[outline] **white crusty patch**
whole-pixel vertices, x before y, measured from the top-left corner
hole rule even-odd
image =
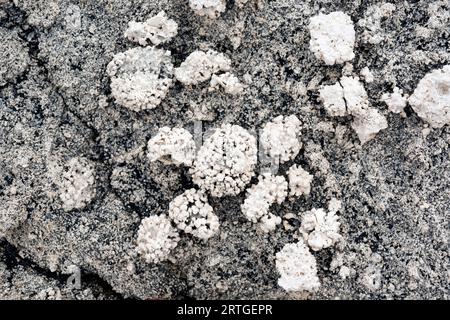
[[[216,90],[219,86],[223,88],[225,93],[233,95],[237,95],[242,94],[244,90],[244,86],[239,80],[236,76],[228,72],[218,75],[212,75],[211,81],[210,84],[210,90]]]
[[[366,83],[372,83],[374,81],[374,77],[372,73],[368,67],[364,67],[361,71],[360,74],[364,79]]]
[[[182,194],[173,199],[169,205],[169,216],[179,229],[196,237],[204,240],[208,239],[217,233],[219,228],[219,222],[218,217],[214,214],[213,209],[208,202],[207,196],[202,192],[192,188],[187,190]]]
[[[323,86],[319,91],[321,99],[325,109],[330,116],[338,116],[353,115],[352,127],[358,135],[361,145],[374,138],[379,131],[387,128],[387,119],[376,109],[370,107],[368,96],[364,87],[357,77],[343,76],[337,84]]]
[[[315,258],[311,253],[305,244],[301,239],[296,243],[286,244],[280,252],[276,253],[276,268],[280,276],[278,283],[283,289],[289,292],[304,292],[302,291],[312,292],[316,291],[320,286],[320,282],[317,273],[317,263]]]
[[[193,137],[190,132],[182,128],[176,128],[162,127],[155,136],[150,139],[147,146],[147,155],[151,162],[158,160],[166,164],[170,164],[191,166],[195,156],[195,143]]]
[[[305,195],[305,196],[310,194],[311,187],[311,183],[313,179],[313,175],[310,174],[299,165],[292,165],[288,171],[289,187],[290,193],[289,191],[290,196],[298,196]]]
[[[450,65],[446,65],[441,69],[435,70],[425,75],[423,79],[418,84],[414,92],[408,100],[412,108],[422,119],[430,124],[434,128],[440,128],[447,124],[450,124]]]
[[[136,111],[151,109],[157,107],[166,96],[172,84],[173,72],[173,68],[170,51],[159,49],[152,47],[137,47],[115,55],[111,62],[107,65],[107,73],[111,79],[111,87],[112,95],[118,103],[131,110]]]
[[[191,8],[196,14],[201,16],[205,16],[211,19],[215,19],[219,17],[221,13],[225,12],[226,6],[226,0],[189,0],[189,4]]]
[[[338,11],[326,15],[321,13],[319,15],[315,16],[310,19],[309,29],[311,38],[310,43],[310,48],[317,58],[323,61],[328,65],[341,64],[354,58],[355,29],[351,18],[345,13]]]
[[[341,84],[338,82],[333,85],[327,85],[323,86],[319,89],[320,99],[323,103],[325,109],[328,115],[333,117],[340,116],[345,116],[347,113],[347,109],[346,104],[344,98],[344,92]]]
[[[408,96],[403,94],[403,90],[396,87],[395,86],[392,93],[387,93],[383,94],[381,100],[386,103],[390,112],[403,114],[404,112],[404,108],[406,107],[408,99]]]
[[[354,117],[354,120],[351,126],[358,136],[361,144],[365,144],[367,142],[371,140],[382,130],[386,129],[388,126],[385,116],[381,114],[378,110],[373,108],[369,108],[357,116]]]
[[[265,153],[278,163],[282,163],[294,159],[300,151],[302,145],[299,139],[301,132],[301,122],[295,115],[288,116],[279,116],[264,125],[261,132],[260,141]]]
[[[332,199],[329,205],[329,211],[327,212],[323,209],[313,209],[307,212],[303,215],[300,230],[306,243],[315,251],[330,247],[340,240],[342,237],[339,233],[340,222],[337,213],[341,207],[340,200]]]
[[[256,138],[243,128],[237,125],[225,124],[215,130],[213,134],[207,138],[199,150],[195,159],[191,172],[194,183],[204,190],[208,190],[213,197],[220,197],[228,195],[236,195],[240,193],[250,181],[254,174],[255,167],[257,163],[257,147]]]
[[[281,218],[270,213],[269,210],[270,206],[275,203],[281,204],[283,202],[287,195],[288,184],[283,176],[274,176],[269,173],[265,173],[258,177],[258,183],[247,190],[247,196],[244,202],[241,206],[241,209],[247,219],[254,223],[260,223],[260,228],[265,232],[269,232],[275,229],[276,226],[281,223]]]
[[[171,250],[177,246],[179,239],[178,231],[173,227],[168,219],[164,214],[159,216],[151,216],[143,219],[138,231],[136,251],[144,258],[147,263],[157,263],[165,260],[169,257]]]
[[[173,20],[169,19],[164,11],[160,11],[157,15],[152,17],[148,19],[144,22],[140,22],[132,21],[128,23],[128,27],[124,34],[125,37],[131,41],[136,42],[143,46],[145,46],[151,43],[157,45],[168,41],[173,38],[177,34],[178,24]]]
[[[207,52],[201,51],[193,51],[178,68],[175,68],[175,75],[176,79],[186,85],[193,85],[210,79],[212,75],[220,71],[229,71],[231,67],[231,60],[222,53],[219,53],[213,50],[208,50]]]

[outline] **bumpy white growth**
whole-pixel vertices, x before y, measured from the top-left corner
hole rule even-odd
[[[446,65],[441,69],[435,70],[427,74],[419,83],[413,94],[408,100],[411,106],[414,110],[422,119],[430,124],[434,128],[441,128],[446,124],[450,124],[450,65]]]
[[[219,128],[206,140],[198,152],[191,172],[194,183],[204,190],[208,190],[213,197],[221,197],[227,195],[236,195],[240,193],[250,181],[254,174],[254,170],[257,162],[257,149],[256,138],[243,128],[237,125],[225,124]]]
[[[269,212],[270,205],[276,203],[281,204],[287,196],[287,192],[288,184],[283,176],[274,176],[269,173],[265,173],[258,177],[259,182],[247,190],[247,196],[241,207],[242,211],[248,220],[254,223],[260,223],[261,229],[265,232],[269,232],[275,229],[277,225],[281,223],[281,218],[270,213]]]
[[[393,91],[393,93],[384,93],[381,99],[383,101],[387,104],[389,111],[393,112],[394,113],[403,113],[405,108],[407,104],[407,95],[403,95],[403,90],[399,89],[400,88],[395,87]]]
[[[169,206],[169,216],[177,226],[181,230],[194,236],[206,240],[216,234],[219,228],[219,222],[218,217],[214,214],[213,209],[208,202],[207,196],[202,192],[192,188],[187,190],[182,194],[173,199]]]
[[[313,179],[313,175],[310,174],[300,166],[296,165],[292,165],[288,171],[289,187],[291,196],[310,195],[311,183]]]
[[[360,74],[364,79],[366,83],[372,83],[374,81],[374,77],[372,73],[368,67],[364,67],[361,71]]]
[[[353,23],[350,17],[344,13],[339,11],[337,12],[333,12],[327,15],[321,14],[315,16],[310,19],[309,29],[311,37],[310,44],[310,48],[317,58],[322,60],[328,65],[341,64],[354,58],[354,54],[355,32]]]
[[[329,212],[327,212],[323,209],[313,209],[305,213],[302,220],[300,231],[302,234],[306,243],[315,251],[330,247],[340,240],[341,236],[339,233],[340,222],[337,213],[340,209],[341,203],[334,198],[330,203],[329,208]]]
[[[347,110],[343,94],[344,94],[341,84],[338,81],[336,84],[323,86],[319,91],[321,101],[323,102],[325,110],[326,110],[327,114],[333,117],[340,116],[344,116],[347,114]]]
[[[63,209],[67,211],[75,209],[81,209],[91,202],[96,193],[95,184],[95,171],[93,166],[89,160],[81,157],[75,157],[68,161],[68,162],[62,173],[62,178],[59,184],[60,194],[60,198],[63,204]]]
[[[222,87],[227,94],[236,95],[241,94],[244,90],[244,86],[239,80],[236,76],[228,72],[225,73],[220,75],[212,75],[212,78],[210,84],[210,90],[215,90],[218,86]]]
[[[363,144],[371,140],[376,136],[378,132],[387,128],[388,126],[386,118],[377,110],[372,108],[366,110],[357,116],[354,117],[354,120],[351,126],[357,134],[362,145]]]
[[[150,43],[157,45],[168,41],[176,35],[178,26],[174,20],[168,19],[166,14],[163,10],[155,16],[148,19],[144,22],[138,22],[132,21],[128,23],[128,28],[123,35],[131,41],[136,42],[144,46],[148,45]]]
[[[107,65],[107,72],[111,79],[111,86],[112,94],[118,103],[134,111],[139,111],[148,109],[152,109],[159,105],[166,96],[172,84],[173,70],[170,51],[149,47],[141,48],[139,47],[128,50],[125,52],[116,54],[111,62]]]
[[[295,158],[299,152],[302,145],[299,139],[301,128],[301,122],[294,114],[286,117],[282,116],[278,116],[264,126],[261,133],[260,140],[262,146],[267,154],[278,163],[282,163]]]
[[[208,18],[215,19],[220,16],[221,13],[225,11],[226,7],[226,0],[189,0],[189,4],[192,10],[197,14],[201,16],[207,16]]]
[[[340,83],[343,89],[343,94],[346,104],[348,113],[354,116],[358,116],[364,113],[369,107],[369,102],[368,98],[367,93],[362,83],[360,82],[358,77],[353,77],[345,76],[341,78]]]
[[[276,228],[281,222],[281,217],[275,215],[271,213],[268,213],[261,218],[259,226],[262,231],[266,233],[268,233],[276,229]]]
[[[168,218],[164,215],[152,216],[142,219],[138,232],[136,251],[144,258],[147,263],[157,263],[165,260],[169,257],[171,250],[177,246],[179,240],[179,236],[177,231],[171,224]]]
[[[387,128],[387,119],[375,109],[370,107],[368,97],[363,85],[357,77],[344,76],[338,83],[328,86],[323,86],[320,90],[320,96],[326,110],[330,116],[339,116],[352,115],[354,119],[351,127],[357,132],[361,145],[374,138],[377,133],[382,130]]]
[[[176,128],[162,127],[154,137],[149,140],[148,145],[148,157],[152,162],[158,160],[166,164],[184,165],[191,166],[195,156],[195,142],[190,132],[182,128]]]
[[[299,242],[295,243],[286,244],[281,251],[276,254],[276,268],[280,275],[278,283],[283,289],[289,292],[301,292],[305,291],[312,292],[316,291],[320,286],[320,282],[317,273],[317,265],[315,257],[311,253],[308,248],[302,240],[299,240]]]
[[[222,53],[219,53],[213,50],[208,50],[207,52],[201,51],[195,51],[189,55],[183,63],[177,68],[175,68],[175,77],[181,82],[186,85],[193,85],[210,79],[212,75],[220,71],[229,71],[231,67],[231,60]]]

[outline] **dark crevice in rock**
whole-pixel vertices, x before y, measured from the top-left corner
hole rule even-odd
[[[30,269],[39,275],[58,282],[58,287],[62,288],[66,286],[70,275],[59,273],[61,272],[53,272],[38,265],[30,259],[28,258],[21,257],[17,248],[4,239],[0,239],[0,261],[4,262],[8,270],[13,271],[13,272],[20,266],[26,269]],[[81,269],[81,288],[72,290],[79,290],[80,292],[90,287],[94,295],[103,294],[109,299],[123,299],[122,295],[114,290],[108,282],[107,282],[97,275],[84,269]],[[11,280],[13,276],[11,273],[9,280]]]

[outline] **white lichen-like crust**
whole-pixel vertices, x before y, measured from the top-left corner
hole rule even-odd
[[[218,86],[222,87],[227,94],[235,95],[242,94],[244,90],[244,86],[239,80],[236,76],[228,72],[227,72],[220,75],[212,75],[212,78],[210,84],[210,90],[215,90]]]
[[[305,213],[302,219],[300,230],[306,243],[310,246],[312,250],[316,251],[333,246],[337,242],[342,238],[339,232],[340,222],[337,213],[340,209],[341,205],[339,201],[334,198],[330,203],[328,213],[323,209],[313,209]]]
[[[359,116],[355,116],[353,122],[351,126],[357,134],[361,143],[364,144],[369,141],[373,139],[380,131],[386,129],[388,126],[386,118],[377,110],[373,108],[370,108],[361,113]]]
[[[201,16],[206,16],[211,19],[215,19],[219,17],[221,13],[225,11],[226,7],[226,0],[189,0],[189,4],[192,10],[197,14]]]
[[[289,292],[315,292],[320,286],[320,282],[317,273],[317,263],[315,258],[311,253],[305,244],[301,239],[296,243],[286,244],[280,252],[276,253],[276,267],[280,277],[278,280],[278,284],[285,290]]]
[[[413,109],[422,119],[430,124],[434,128],[440,128],[447,124],[450,124],[450,65],[446,65],[441,69],[435,70],[427,74],[419,83],[408,101]]]
[[[310,43],[310,48],[317,58],[323,61],[328,65],[341,64],[354,58],[355,29],[351,18],[345,13],[338,11],[326,15],[322,14],[315,16],[310,19],[309,29],[311,38]]]
[[[228,195],[236,195],[240,193],[250,181],[254,174],[255,167],[257,162],[257,149],[256,138],[243,128],[236,125],[224,124],[213,133],[204,143],[198,152],[191,172],[194,183],[198,185],[201,189],[209,191],[212,196],[216,197],[220,197]]]
[[[371,71],[368,67],[364,67],[361,71],[360,74],[364,79],[366,83],[372,83],[374,81],[374,77]]]
[[[262,146],[265,152],[277,163],[282,163],[294,159],[300,151],[302,145],[299,139],[301,128],[301,122],[294,114],[286,117],[282,116],[278,116],[264,126],[261,133],[260,140]]]
[[[60,198],[62,202],[63,210],[68,211],[75,209],[81,209],[91,202],[96,193],[95,184],[95,172],[94,167],[88,159],[80,157],[76,157],[69,160],[62,173],[62,176],[59,187],[60,191]]]
[[[208,50],[207,52],[201,51],[194,51],[187,57],[185,61],[181,63],[180,67],[175,68],[175,75],[176,79],[186,85],[193,85],[210,79],[212,75],[220,71],[229,71],[231,67],[231,60],[224,55],[213,50]]]
[[[164,215],[152,216],[142,219],[138,232],[136,251],[144,258],[147,263],[157,263],[165,260],[169,257],[170,253],[177,245],[179,240],[179,236],[177,231],[171,224],[168,218]]]
[[[241,207],[241,209],[247,219],[254,223],[260,223],[260,227],[265,233],[274,230],[277,225],[281,223],[281,218],[270,213],[269,210],[270,206],[275,203],[281,204],[283,202],[287,195],[288,184],[283,176],[274,176],[269,173],[265,173],[258,177],[258,183],[247,190],[247,196]]]
[[[207,196],[202,192],[192,188],[187,190],[182,194],[173,199],[169,206],[169,216],[179,229],[196,237],[204,240],[208,239],[218,232],[219,226],[219,222],[218,217],[214,214],[213,209],[208,202]]]
[[[168,19],[166,14],[163,10],[155,16],[148,19],[144,22],[138,22],[132,21],[128,23],[128,28],[123,35],[131,41],[136,42],[143,46],[145,46],[151,43],[157,45],[168,41],[174,37],[177,33],[178,25],[174,20]]]
[[[403,95],[403,90],[399,89],[399,88],[395,87],[393,91],[393,93],[384,93],[381,99],[383,101],[387,104],[389,111],[393,112],[394,113],[404,113],[404,108],[406,107],[408,98],[406,95]]]
[[[131,110],[138,111],[156,108],[166,96],[172,84],[173,72],[173,68],[170,51],[149,47],[142,48],[137,47],[115,55],[113,59],[107,66],[107,73],[111,79],[111,88],[112,94],[118,103]]]
[[[324,105],[324,107],[328,115],[333,117],[340,116],[344,116],[347,114],[347,110],[344,98],[344,93],[341,85],[338,81],[335,85],[328,85],[324,86],[319,90],[320,98]]]
[[[162,127],[155,136],[150,139],[147,146],[147,155],[151,162],[158,160],[166,164],[170,164],[191,166],[195,156],[195,143],[193,137],[190,132],[182,128],[176,128]]]
[[[367,93],[364,87],[362,82],[356,77],[345,76],[341,78],[340,83],[343,89],[343,97],[344,97],[348,113],[356,117],[363,114],[369,107],[369,102]]]
[[[334,85],[323,86],[320,90],[320,97],[327,112],[331,116],[340,116],[353,115],[353,120],[352,127],[358,135],[359,141],[363,144],[374,138],[377,133],[382,130],[387,128],[387,119],[376,109],[370,108],[368,96],[363,84],[359,81],[358,77],[344,76]]]
[[[290,192],[289,191],[290,196],[294,196],[309,195],[311,188],[311,183],[313,179],[313,175],[310,174],[300,166],[296,165],[292,165],[288,171],[289,186]]]

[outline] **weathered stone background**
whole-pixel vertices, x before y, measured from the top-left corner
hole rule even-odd
[[[210,200],[221,221],[221,232],[207,243],[185,236],[175,251],[173,260],[157,265],[145,264],[133,252],[136,232],[143,217],[165,212],[171,199],[193,184],[186,169],[147,162],[144,145],[160,126],[182,126],[191,130],[196,119],[203,119],[205,129],[228,121],[255,130],[274,116],[296,114],[304,124],[301,137],[304,148],[294,161],[283,165],[281,174],[295,161],[315,175],[310,197],[287,201],[274,209],[278,214],[299,213],[315,207],[325,207],[333,195],[343,201],[342,229],[346,244],[316,253],[322,287],[311,299],[326,298],[364,299],[449,298],[450,126],[424,133],[424,122],[407,106],[405,119],[389,112],[379,98],[396,85],[410,95],[424,74],[450,63],[450,5],[448,0],[392,1],[397,7],[390,17],[380,20],[379,29],[365,31],[383,35],[383,41],[378,44],[366,44],[362,36],[365,30],[357,24],[371,6],[382,1],[290,0],[252,0],[241,10],[229,0],[226,12],[218,19],[210,22],[193,14],[185,0],[0,0],[0,209],[14,214],[9,219],[20,222],[0,239],[0,298],[118,299],[128,297],[147,299],[182,298],[290,298],[277,284],[274,256],[286,243],[294,241],[294,232],[281,227],[266,237],[242,216],[239,207],[245,196]],[[122,36],[129,20],[141,21],[163,10],[179,24],[179,34],[163,48],[171,50],[176,67],[195,49],[211,48],[226,54],[233,60],[233,72],[241,79],[253,79],[245,94],[238,98],[208,91],[208,82],[188,89],[177,82],[157,109],[136,113],[114,103],[105,69],[114,54],[135,46]],[[320,11],[327,12],[342,10],[353,18],[358,36],[353,65],[355,74],[367,66],[374,73],[375,81],[365,85],[372,105],[388,117],[389,127],[362,148],[347,119],[329,118],[318,100],[318,85],[334,83],[341,76],[342,66],[324,66],[309,50],[308,18]],[[64,162],[74,156],[83,156],[95,162],[97,173],[97,197],[86,209],[67,212],[62,210],[48,173],[50,161]],[[81,288],[72,288],[66,284],[71,264],[81,269]],[[350,277],[342,279],[338,273],[341,264],[351,269]]]

